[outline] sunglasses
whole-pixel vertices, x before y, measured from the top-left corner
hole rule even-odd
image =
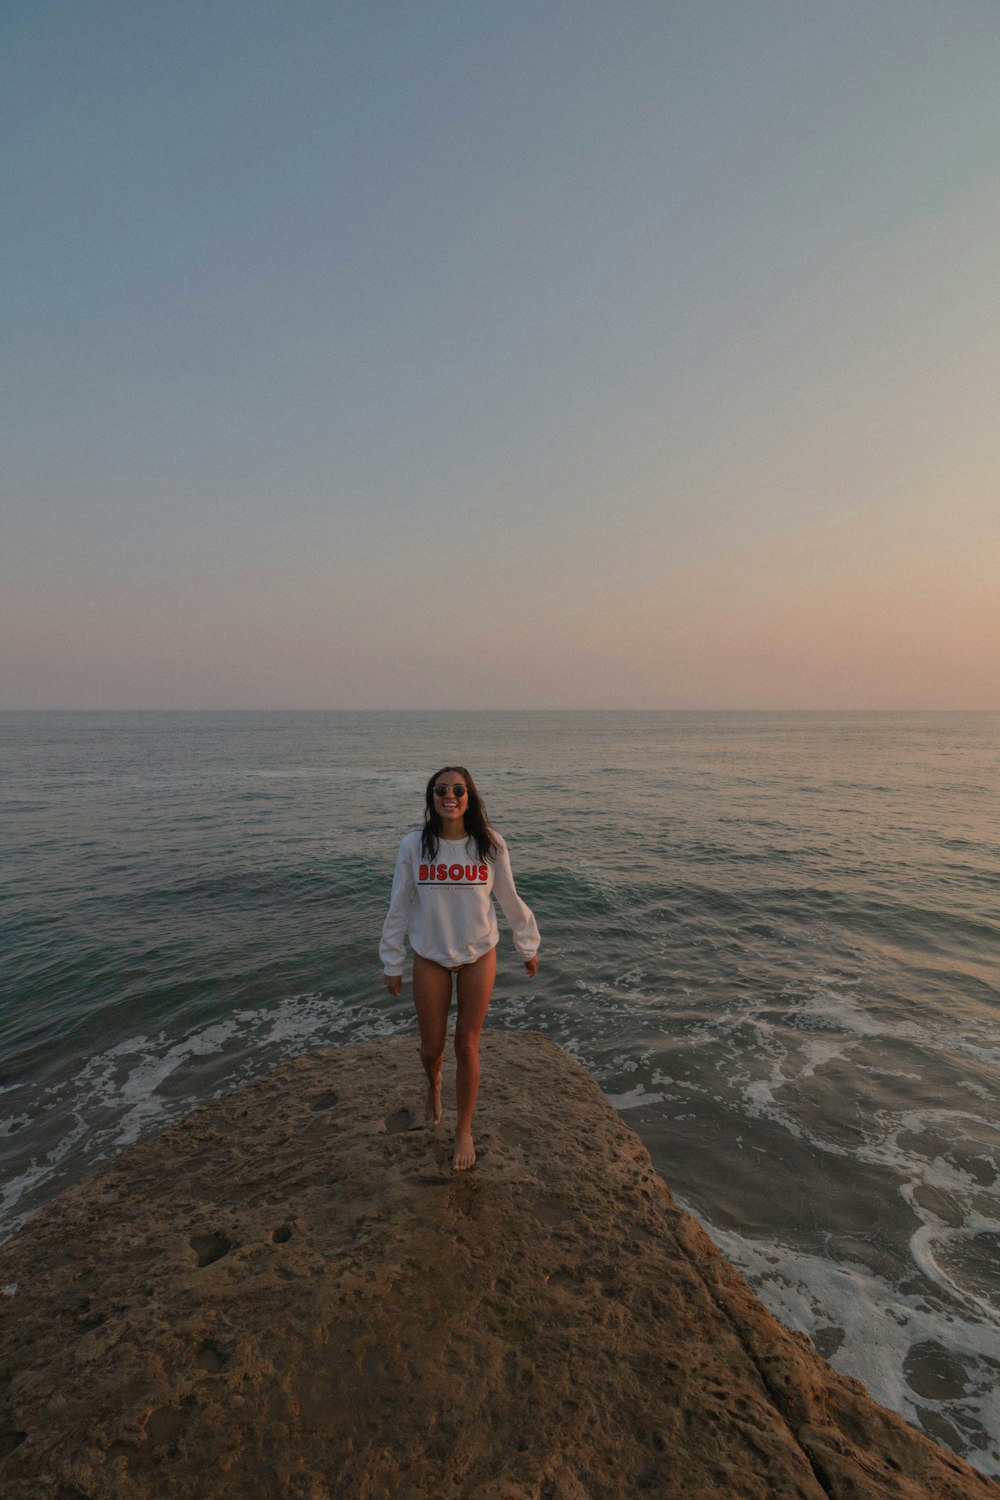
[[[450,787],[446,784],[440,783],[435,785],[433,789],[436,796],[443,798],[447,796],[450,789],[456,799],[461,799],[466,793],[467,789],[464,784],[455,784]]]

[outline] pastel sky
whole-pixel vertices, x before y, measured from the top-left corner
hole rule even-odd
[[[3,505],[0,557],[0,708],[718,707],[723,708],[1000,708],[1000,5],[992,0],[75,0],[5,0],[0,21]]]

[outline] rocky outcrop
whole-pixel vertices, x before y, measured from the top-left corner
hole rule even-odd
[[[402,1500],[441,1496],[499,1500],[598,1500],[602,1497],[933,1497],[944,1500],[998,1500],[1000,1489],[876,1404],[770,1316],[689,1215],[677,1207],[644,1148],[585,1071],[545,1037],[486,1034],[474,1170],[452,1175],[448,1129],[422,1126],[422,1083],[413,1037],[327,1050],[292,1062],[245,1090],[196,1111],[180,1127],[128,1152],[36,1216],[0,1256],[0,1493],[8,1500]]]

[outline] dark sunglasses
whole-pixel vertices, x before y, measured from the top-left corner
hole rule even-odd
[[[448,794],[450,789],[455,797],[459,799],[466,794],[467,789],[464,784],[455,784],[450,787],[446,784],[440,783],[435,785],[433,789],[436,796],[443,798]]]

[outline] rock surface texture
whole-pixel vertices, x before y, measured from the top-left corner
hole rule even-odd
[[[585,1071],[545,1037],[486,1034],[474,1170],[453,1176],[448,1112],[438,1130],[422,1126],[422,1074],[412,1036],[333,1049],[293,1061],[246,1090],[197,1110],[180,1127],[129,1151],[35,1217],[0,1259],[0,1492],[5,1500],[439,1500],[601,1500],[605,1497],[933,1497],[937,1500],[999,1500],[1000,1488],[887,1412],[771,1317],[657,1175],[647,1152]]]

